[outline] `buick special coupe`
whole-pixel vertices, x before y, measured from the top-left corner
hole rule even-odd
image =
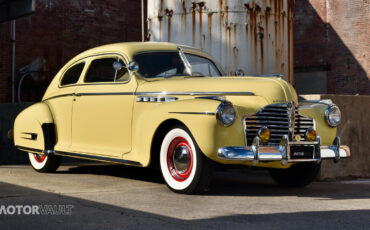
[[[268,168],[272,177],[278,184],[286,186],[305,186],[314,180],[320,169],[321,161],[325,159],[339,160],[350,156],[349,148],[341,144],[336,132],[341,116],[339,108],[330,101],[299,101],[294,88],[279,76],[226,76],[218,63],[209,55],[195,48],[170,43],[139,42],[111,44],[91,49],[78,55],[71,60],[58,72],[48,88],[41,102],[32,105],[20,113],[15,120],[13,138],[17,148],[28,153],[32,167],[38,172],[54,172],[58,167],[62,157],[74,157],[144,167],[158,165],[165,182],[171,190],[181,193],[196,193],[206,190],[211,181],[214,165],[220,164],[227,165],[232,164]]]

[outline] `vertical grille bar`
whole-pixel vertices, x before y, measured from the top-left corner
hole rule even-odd
[[[290,140],[293,140],[292,134],[289,130],[289,123],[292,122],[289,118],[289,104],[272,104],[262,108],[260,111],[253,115],[247,116],[244,121],[245,123],[247,143],[249,146],[252,142],[254,137],[257,136],[259,129],[264,126],[268,127],[271,132],[271,138],[267,144],[280,144],[281,139],[284,135],[288,135]],[[311,118],[303,116],[299,114],[297,109],[295,109],[294,119],[295,123],[293,127],[295,135],[300,135],[301,140],[305,140],[305,133],[308,128],[313,127],[313,121]]]

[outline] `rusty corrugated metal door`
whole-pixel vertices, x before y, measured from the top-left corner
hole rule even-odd
[[[209,53],[219,61],[226,72],[231,75],[235,70],[241,69],[246,75],[280,73],[285,75],[285,79],[293,83],[293,0],[207,0],[201,1],[179,0],[148,0],[148,35],[150,41],[166,41],[198,47]]]

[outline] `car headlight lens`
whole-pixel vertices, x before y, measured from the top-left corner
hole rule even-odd
[[[231,102],[224,101],[218,106],[216,117],[220,124],[224,126],[229,126],[233,124],[236,118],[236,112]]]
[[[331,127],[335,127],[339,125],[341,118],[341,113],[339,108],[335,105],[330,105],[327,109],[325,113],[325,117],[327,122]]]

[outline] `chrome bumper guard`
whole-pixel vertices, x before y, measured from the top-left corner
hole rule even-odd
[[[273,145],[261,146],[259,136],[255,137],[251,146],[243,147],[245,146],[221,147],[218,151],[218,158],[222,160],[245,161],[252,161],[254,165],[258,164],[260,162],[265,162],[280,161],[282,165],[286,165],[287,163],[306,162],[321,162],[322,159],[333,159],[336,163],[342,158],[346,158],[350,157],[350,150],[348,146],[340,145],[340,139],[337,135],[331,146],[321,146],[321,139],[319,135],[314,142],[301,141],[297,142],[290,142],[288,136],[289,135],[284,135],[279,145]],[[308,146],[313,147],[313,158],[296,159],[291,156],[291,146]]]

